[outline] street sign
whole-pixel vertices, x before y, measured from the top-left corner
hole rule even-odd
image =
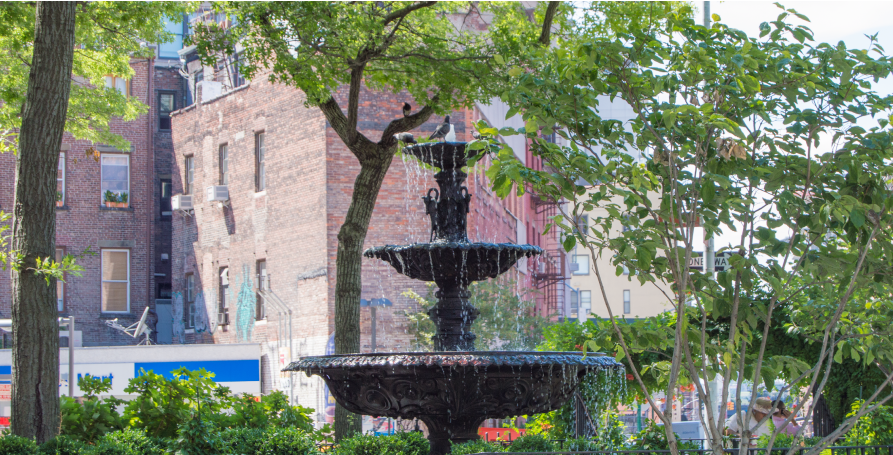
[[[720,272],[728,270],[731,266],[729,260],[734,253],[730,251],[719,253],[717,253],[714,258],[714,268],[716,272]],[[692,252],[692,256],[689,262],[689,268],[693,270],[704,271],[704,258],[702,252]]]

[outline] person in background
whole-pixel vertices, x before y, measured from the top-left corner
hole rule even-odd
[[[772,415],[773,424],[777,428],[781,428],[785,421],[791,414],[790,410],[785,409],[785,403],[779,400],[774,403],[774,408],[778,410]],[[796,422],[792,420],[778,433],[783,434],[792,435],[796,434],[800,427]]]
[[[767,421],[757,428],[757,425],[772,414],[772,401],[768,398],[762,396],[751,403],[753,415],[749,423],[751,431],[751,438],[750,443],[752,446],[756,445],[756,439],[762,436],[772,434]],[[741,428],[738,419],[738,413],[736,413],[728,418],[725,423],[725,435],[733,435],[742,436]],[[743,420],[745,416],[743,413],[740,418]]]

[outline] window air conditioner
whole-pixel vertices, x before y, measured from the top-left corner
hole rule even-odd
[[[220,326],[224,326],[229,325],[229,317],[228,310],[226,310],[222,313],[218,313],[217,316],[217,324]]]
[[[214,186],[209,186],[207,189],[207,202],[220,201],[227,201],[229,198],[227,185],[216,185]]]
[[[171,198],[172,210],[194,210],[193,199],[192,195],[176,195]]]

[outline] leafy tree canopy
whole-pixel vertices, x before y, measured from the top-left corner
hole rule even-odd
[[[129,143],[109,129],[109,120],[118,117],[131,121],[148,110],[140,99],[123,95],[113,88],[106,88],[105,76],[129,79],[134,75],[130,64],[131,58],[150,58],[154,51],[146,44],[170,41],[172,36],[164,30],[164,18],[179,20],[193,5],[188,2],[80,2],[77,7],[76,34],[71,92],[65,130],[77,138],[115,146],[122,150],[130,150]],[[14,150],[27,89],[29,69],[33,51],[35,6],[33,2],[3,2],[0,6],[0,75],[0,134],[6,140],[0,141],[0,151]]]

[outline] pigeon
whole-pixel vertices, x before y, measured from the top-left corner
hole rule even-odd
[[[450,116],[448,115],[444,117],[444,122],[438,126],[429,138],[429,140],[440,139],[445,139],[449,133],[453,133],[453,140],[455,140],[455,133],[453,132],[453,128],[450,122]]]
[[[411,113],[411,105],[407,102],[405,102],[403,106],[402,110],[404,117],[409,116]]]
[[[411,133],[405,132],[403,133],[399,133],[394,135],[395,139],[401,142],[408,144],[416,144],[416,141]]]

